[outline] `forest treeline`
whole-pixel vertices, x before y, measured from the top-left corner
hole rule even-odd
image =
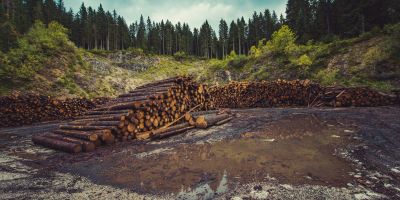
[[[188,55],[192,55],[209,58],[225,58],[232,50],[237,54],[248,54],[251,47],[257,45],[263,39],[269,40],[274,32],[284,24],[288,25],[296,33],[298,42],[305,43],[311,40],[318,41],[328,41],[338,37],[343,38],[357,36],[376,27],[382,27],[387,24],[400,22],[400,3],[396,0],[288,0],[286,10],[286,17],[268,9],[261,13],[254,12],[250,20],[242,17],[232,21],[220,20],[218,30],[214,30],[206,20],[200,28],[193,28],[185,23],[174,24],[169,20],[158,22],[152,21],[149,17],[145,18],[141,15],[139,20],[128,25],[124,18],[115,11],[108,11],[100,4],[98,8],[86,7],[83,3],[75,14],[72,9],[66,9],[63,0],[0,0],[0,45],[1,51],[6,52],[17,45],[17,38],[26,33],[32,26],[37,19],[48,25],[52,21],[57,21],[69,30],[69,37],[78,47],[90,49],[117,50],[131,48],[139,48],[149,53],[168,55],[172,55],[178,52],[183,52]]]

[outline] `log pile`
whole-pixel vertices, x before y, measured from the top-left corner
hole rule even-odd
[[[174,77],[141,86],[130,92],[122,95],[92,110],[88,111],[85,115],[77,117],[75,121],[70,122],[66,125],[61,125],[58,130],[52,132],[39,135],[33,137],[33,142],[48,147],[71,153],[76,153],[82,151],[92,151],[95,147],[105,144],[136,139],[140,140],[149,139],[158,139],[180,133],[195,127],[196,116],[191,116],[191,112],[211,110],[214,107],[205,85],[198,84],[188,77]],[[77,143],[82,148],[76,148]],[[220,121],[228,118],[222,117]],[[215,124],[214,120],[210,125]]]
[[[278,80],[276,81],[246,82],[232,82],[226,85],[220,86],[215,86],[209,89],[213,101],[216,107],[225,108],[241,108],[264,107],[280,107],[299,106],[316,107],[329,106],[333,107],[364,106],[376,106],[399,105],[399,98],[395,95],[378,92],[365,87],[354,87],[350,88],[338,87],[323,87],[308,80],[296,80],[292,81]]]
[[[247,82],[232,82],[226,85],[220,86],[215,86],[209,89],[213,101],[216,107],[235,108],[267,107],[276,107],[299,106],[306,106],[312,99],[316,98],[321,90],[321,87],[317,84],[312,83],[308,80],[298,81],[300,80],[292,81],[279,80],[275,81]]]
[[[107,100],[104,98],[91,100],[83,98],[78,98],[61,100],[46,96],[31,93],[25,94],[15,93],[9,96],[0,97],[0,127],[18,126],[30,124],[38,122],[69,119],[81,115],[86,111],[93,108],[97,105],[104,103]]]
[[[100,105],[65,125],[61,125],[58,130],[33,136],[33,142],[40,145],[70,153],[89,152],[101,145],[107,145],[122,141],[151,139],[156,140],[182,133],[188,130],[196,128],[204,129],[230,121],[233,117],[229,109],[219,110],[214,110],[215,107],[224,108],[276,107],[295,106],[307,106],[311,107],[324,106],[373,106],[392,105],[398,101],[395,96],[381,93],[365,88],[353,88],[323,87],[308,80],[283,81],[285,80],[253,82],[235,82],[222,86],[216,86],[209,89],[204,85],[196,83],[190,77],[174,77],[141,86],[130,92],[111,100],[104,104]]]
[[[339,87],[326,87],[321,94],[322,94],[318,99],[312,106],[321,107],[321,106],[342,107],[348,107],[352,106],[359,107],[384,106],[397,105],[399,104],[398,97],[392,94],[387,94],[380,92],[364,87],[353,87],[349,88]]]

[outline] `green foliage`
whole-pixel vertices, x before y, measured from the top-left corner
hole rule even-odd
[[[73,43],[68,40],[67,30],[63,26],[56,22],[52,22],[46,27],[41,21],[36,21],[36,22],[29,32],[18,40],[18,47],[10,50],[3,61],[5,66],[1,75],[0,79],[6,79],[14,81],[17,79],[28,80],[32,79],[37,72],[47,65],[50,58],[56,57],[63,52],[71,53],[76,51],[76,48]]]
[[[90,52],[90,53],[104,57],[105,57],[111,52],[106,50],[100,49],[94,49],[87,51]]]
[[[322,84],[325,85],[334,85],[336,83],[339,70],[340,69],[333,69],[327,68],[318,72],[315,78]]]
[[[234,52],[236,51],[231,51],[229,55],[227,56],[226,63],[227,67],[230,67],[236,69],[241,68],[247,63],[248,59],[248,57],[244,55],[239,55],[239,56]]]
[[[187,54],[186,53],[182,51],[177,51],[179,52],[176,52],[173,56],[175,60],[180,61],[181,61],[187,58]]]
[[[377,47],[372,47],[363,55],[362,64],[365,66],[369,66],[374,67],[381,62],[388,59],[389,57],[388,53],[384,49]]]
[[[132,53],[132,54],[137,56],[141,56],[145,55],[144,51],[142,50],[144,49],[131,47],[126,50],[131,53]]]
[[[384,28],[384,32],[390,36],[390,40],[388,45],[390,49],[391,55],[393,57],[398,59],[399,56],[400,58],[400,23],[392,25],[386,25]]]
[[[55,83],[64,88],[68,90],[70,94],[76,94],[80,96],[83,96],[88,97],[88,93],[87,95],[85,91],[84,91],[74,82],[73,78],[67,75],[62,77]]]
[[[250,48],[249,55],[250,56],[254,58],[256,58],[260,56],[261,54],[261,50],[255,46],[253,46]]]
[[[236,52],[235,52],[233,49],[227,57],[227,60],[235,59],[237,56]]]
[[[244,55],[240,55],[235,57],[234,58],[229,60],[228,62],[228,66],[232,68],[236,68],[236,69],[244,67],[244,66],[247,62],[248,61],[248,57]]]
[[[304,68],[305,69],[306,69],[310,66],[312,65],[312,61],[309,56],[308,56],[305,54],[301,56],[300,57],[297,62],[298,66],[300,66]]]
[[[265,47],[267,50],[280,54],[284,54],[289,55],[296,51],[298,48],[296,44],[295,45],[296,36],[294,32],[287,25],[283,25],[279,30],[273,33],[272,38],[270,41],[268,41]]]

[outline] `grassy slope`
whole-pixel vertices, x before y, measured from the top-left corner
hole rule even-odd
[[[224,74],[234,80],[263,80],[286,79],[301,79],[308,78],[326,85],[363,86],[368,86],[375,89],[386,91],[394,89],[400,85],[400,59],[388,56],[385,52],[387,42],[391,42],[387,36],[379,34],[374,36],[370,35],[346,40],[342,40],[327,44],[309,45],[299,47],[312,59],[312,64],[305,69],[301,66],[294,64],[285,56],[267,55],[261,55],[257,57],[238,57],[232,61],[221,61],[212,67],[213,74]],[[220,82],[224,82],[228,79],[216,79]]]
[[[374,36],[340,41],[335,43],[305,47],[308,55],[312,58],[313,63],[306,71],[292,64],[284,58],[265,55],[257,57],[241,57],[238,62],[217,60],[186,59],[180,62],[168,56],[146,56],[158,61],[151,64],[147,63],[143,64],[140,59],[133,61],[148,66],[148,70],[141,72],[137,72],[117,66],[114,60],[107,57],[107,52],[103,55],[95,54],[80,49],[77,54],[84,59],[77,62],[76,55],[66,54],[55,57],[49,59],[48,66],[36,74],[34,81],[11,85],[2,82],[0,89],[2,95],[8,94],[13,90],[26,91],[30,90],[53,96],[74,97],[83,96],[87,97],[106,96],[113,96],[128,91],[141,84],[177,75],[192,75],[198,80],[205,83],[218,84],[225,83],[231,80],[259,80],[283,78],[287,79],[308,78],[330,85],[337,84],[349,86],[366,85],[381,90],[389,90],[395,88],[399,84],[400,64],[399,60],[393,59],[375,60],[383,55],[376,55],[388,39],[384,36]]]

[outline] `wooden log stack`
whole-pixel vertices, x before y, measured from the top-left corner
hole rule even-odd
[[[159,139],[168,136],[194,128],[194,118],[190,116],[187,123],[191,122],[193,125],[185,126],[181,124],[186,122],[185,116],[194,111],[201,111],[213,109],[213,104],[207,90],[207,86],[195,83],[190,77],[174,77],[167,79],[158,81],[141,86],[130,92],[122,95],[92,110],[88,111],[85,115],[77,117],[75,121],[70,122],[66,125],[60,126],[58,130],[33,137],[33,142],[44,146],[72,153],[76,153],[80,151],[92,151],[94,146],[96,147],[103,144],[111,144],[115,142],[137,139],[141,140],[153,138]],[[76,144],[81,145],[80,149],[76,147]],[[155,133],[159,129],[164,131]],[[66,145],[66,143],[71,143],[71,145]]]
[[[382,106],[399,105],[398,97],[394,94],[388,94],[380,92],[364,87],[352,87],[348,88],[340,87],[325,87],[321,95],[317,102],[312,104],[315,106],[320,107],[324,106],[339,107],[348,107],[350,106],[361,107]]]
[[[57,120],[71,119],[74,117],[81,115],[88,110],[95,108],[98,105],[103,103],[108,100],[104,98],[91,100],[83,98],[66,99],[64,100],[57,99],[47,96],[31,93],[23,94],[16,92],[9,96],[0,97],[0,127],[18,126],[30,124],[38,122]]]
[[[308,80],[300,80],[292,81],[279,80],[275,81],[245,82],[232,82],[226,85],[220,86],[215,86],[209,89],[213,101],[216,107],[225,108],[240,108],[263,107],[276,107],[299,106],[307,106],[309,102],[317,96],[321,89],[321,87],[317,84],[312,83]]]
[[[399,97],[393,94],[386,94],[364,87],[354,87],[350,88],[340,87],[323,87],[308,80],[297,80],[291,81],[278,80],[274,81],[248,82],[232,82],[226,85],[220,86],[215,86],[209,89],[215,106],[221,108],[242,108],[265,107],[278,107],[299,106],[316,107],[327,106],[336,107],[359,106],[378,106],[399,105]]]

